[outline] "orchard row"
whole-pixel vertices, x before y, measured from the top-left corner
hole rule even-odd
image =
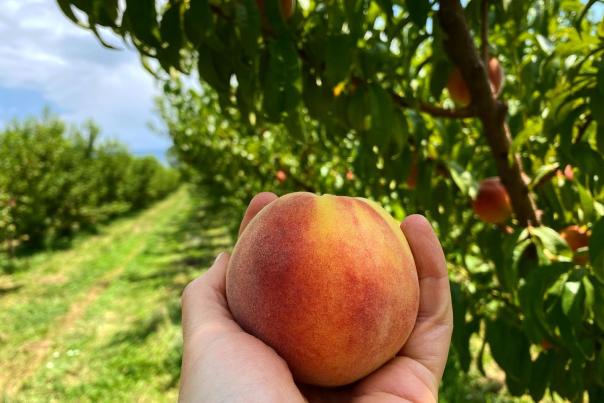
[[[163,166],[153,157],[135,157],[121,144],[109,141],[99,141],[99,129],[91,123],[82,130],[69,128],[56,118],[46,117],[41,120],[32,119],[9,124],[0,134],[0,251],[11,255],[21,248],[35,248],[51,245],[68,237],[81,229],[90,228],[115,216],[143,208],[174,190],[178,183],[178,176],[175,172]]]

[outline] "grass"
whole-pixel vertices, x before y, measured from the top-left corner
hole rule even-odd
[[[99,229],[98,233],[81,236],[74,241],[70,249],[45,252],[18,259],[13,266],[19,269],[11,274],[0,275],[0,401],[9,402],[68,401],[176,401],[182,346],[180,326],[180,295],[185,285],[208,267],[218,252],[230,248],[233,242],[229,230],[238,216],[220,207],[216,209],[206,203],[197,195],[183,189],[143,212],[120,219]],[[441,389],[440,402],[529,402],[528,398],[516,399],[509,396],[502,387],[502,376],[488,355],[484,366],[496,375],[489,378],[482,377],[475,368],[468,374],[461,372],[450,359]]]
[[[186,284],[208,266],[216,253],[229,247],[232,241],[224,224],[224,217],[204,207],[186,191],[182,190],[140,214],[117,221],[101,229],[98,234],[76,240],[71,250],[41,253],[24,259],[16,266],[29,268],[0,278],[0,401],[174,401],[176,397],[181,355],[180,312],[180,294]]]

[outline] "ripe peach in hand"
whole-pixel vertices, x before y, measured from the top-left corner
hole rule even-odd
[[[297,381],[322,386],[335,386],[349,384],[364,377],[380,367],[399,352],[413,329],[418,312],[419,288],[414,259],[406,239],[397,222],[378,205],[365,199],[326,195],[320,196],[301,192],[287,195],[275,200],[258,213],[244,230],[233,251],[227,271],[226,293],[230,310],[241,327],[273,348],[287,363]]]
[[[508,220],[512,213],[511,202],[507,191],[497,176],[483,180],[480,184],[478,193],[473,203],[473,208],[475,212],[483,221],[494,224],[501,224]]]

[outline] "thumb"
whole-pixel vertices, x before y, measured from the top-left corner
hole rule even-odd
[[[182,306],[182,317],[183,335],[185,340],[199,329],[205,326],[210,326],[232,322],[234,324],[232,317],[228,309],[226,298],[226,270],[230,256],[224,252],[219,254],[211,267],[202,275],[188,284],[183,291],[181,302]]]

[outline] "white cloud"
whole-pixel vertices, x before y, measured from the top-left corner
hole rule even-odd
[[[76,26],[62,14],[54,0],[3,0],[0,21],[0,86],[15,89],[33,90],[42,94],[43,98],[66,119],[75,123],[91,118],[101,125],[105,135],[119,138],[136,150],[167,146],[167,140],[158,137],[147,128],[147,123],[153,119],[153,97],[159,93],[152,78],[143,68],[135,51],[126,47],[120,39],[113,35],[105,35],[108,41],[123,49],[117,51],[104,48],[91,33]]]

